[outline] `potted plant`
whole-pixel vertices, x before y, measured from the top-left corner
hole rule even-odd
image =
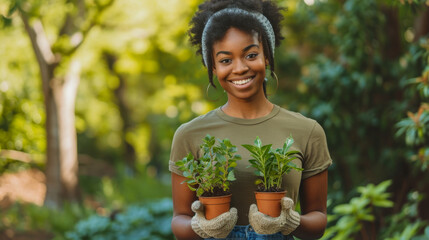
[[[206,219],[211,219],[229,210],[230,206],[231,193],[229,192],[231,181],[235,181],[234,169],[237,165],[236,161],[241,159],[241,155],[235,154],[237,150],[236,146],[232,145],[228,139],[221,140],[209,135],[206,135],[200,148],[202,149],[202,157],[197,159],[190,153],[184,158],[176,163],[179,168],[187,179],[181,183],[186,183],[191,190],[194,191],[205,208]],[[222,208],[218,211],[215,209],[218,207]],[[214,205],[210,204],[214,201]]]
[[[295,155],[298,151],[289,150],[294,141],[291,135],[286,140],[282,148],[273,149],[271,144],[263,145],[258,136],[252,145],[241,145],[248,150],[251,154],[252,159],[249,160],[252,167],[256,169],[254,173],[259,178],[254,182],[257,186],[257,190],[255,193],[255,197],[257,202],[258,210],[263,213],[272,217],[278,217],[280,214],[281,206],[280,202],[282,197],[284,197],[286,192],[282,187],[282,179],[284,175],[289,173],[293,169],[300,171],[304,170],[298,167],[291,161],[297,158]]]

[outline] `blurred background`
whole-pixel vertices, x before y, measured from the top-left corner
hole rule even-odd
[[[222,91],[211,88],[206,95],[208,80],[206,70],[188,41],[188,23],[202,0],[0,0],[0,239],[174,239],[170,227],[172,212],[170,177],[168,170],[169,151],[173,134],[178,126],[223,104],[227,98]],[[283,30],[285,39],[276,52],[278,84],[273,80],[268,83],[269,98],[274,103],[317,120],[325,130],[334,164],[329,168],[328,226],[323,239],[429,239],[429,24],[429,0],[276,0],[280,6],[285,7]]]

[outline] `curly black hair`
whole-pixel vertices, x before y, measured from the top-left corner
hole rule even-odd
[[[199,5],[199,9],[195,14],[190,23],[189,35],[191,43],[198,48],[196,52],[202,56],[202,37],[204,28],[211,16],[215,13],[226,8],[239,8],[251,12],[257,12],[262,14],[268,19],[272,26],[275,37],[275,45],[278,46],[283,38],[280,31],[280,23],[283,19],[283,15],[279,12],[283,9],[279,7],[272,0],[208,0]],[[269,45],[268,37],[263,27],[259,21],[253,17],[240,15],[231,14],[226,17],[219,18],[212,22],[210,30],[207,34],[207,38],[206,43],[208,56],[206,65],[210,84],[214,87],[212,70],[213,66],[212,47],[215,42],[221,40],[229,28],[234,27],[251,34],[253,31],[257,32],[263,47],[264,54],[268,59],[272,76],[274,73],[274,57]],[[264,92],[266,91],[264,81]]]

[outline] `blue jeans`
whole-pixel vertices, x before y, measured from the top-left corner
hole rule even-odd
[[[250,225],[244,226],[240,225],[242,226],[235,226],[228,236],[223,240],[293,240],[294,238],[290,235],[285,236],[280,233],[270,234],[269,235],[259,234],[254,231]],[[217,238],[206,238],[211,240]]]

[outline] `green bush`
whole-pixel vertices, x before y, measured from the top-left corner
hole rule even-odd
[[[96,185],[95,199],[104,207],[110,209],[122,208],[128,205],[136,204],[153,199],[165,198],[171,196],[171,186],[165,182],[167,181],[162,180],[139,173],[134,176],[128,176],[124,174],[120,174],[113,178],[103,177],[100,182]]]
[[[126,240],[130,239],[137,240],[150,240],[173,239],[170,224],[171,223],[172,209],[173,208],[171,199],[164,199],[157,202],[153,202],[145,206],[135,205],[128,207],[125,211],[109,217],[97,215],[93,215],[88,218],[77,223],[72,231],[66,233],[66,238],[72,240],[82,240],[86,239],[97,240]]]
[[[17,202],[8,208],[2,211],[0,219],[0,232],[4,229],[9,229],[17,233],[22,233],[36,231],[41,231],[52,234],[55,240],[62,240],[66,239],[66,233],[72,231],[77,223],[90,216],[97,216],[95,212],[105,215],[111,215],[119,209],[131,209],[138,210],[137,204],[149,203],[158,199],[169,198],[171,191],[171,186],[163,181],[147,175],[140,172],[133,176],[128,176],[118,169],[118,175],[113,178],[104,177],[100,179],[81,178],[80,184],[84,187],[82,192],[84,201],[80,203],[64,203],[61,209],[52,209],[42,206]],[[149,210],[150,214],[165,211],[149,204],[151,210]],[[98,218],[94,217],[94,222],[104,217],[99,216]],[[169,231],[170,223],[165,231]],[[117,215],[120,219],[123,214]],[[167,203],[166,212],[169,209]],[[173,215],[169,213],[165,215]]]
[[[364,187],[358,187],[357,191],[362,195],[352,198],[349,203],[338,205],[334,207],[334,214],[328,218],[331,222],[336,220],[335,224],[327,229],[323,239],[332,239],[336,240],[349,239],[355,239],[359,237],[363,239],[375,239],[367,228],[370,222],[372,226],[381,220],[376,214],[376,208],[389,208],[393,206],[393,202],[389,200],[390,194],[385,192],[391,183],[390,179],[377,185],[369,184]]]
[[[357,190],[361,195],[353,198],[348,203],[336,205],[333,210],[334,214],[328,216],[329,225],[322,239],[342,240],[345,239],[374,239],[397,240],[416,240],[429,239],[429,227],[424,228],[428,223],[420,219],[418,215],[418,208],[419,202],[423,199],[422,195],[415,191],[408,194],[408,200],[399,213],[387,215],[381,210],[384,208],[393,208],[393,202],[388,199],[391,195],[386,189],[391,185],[391,180],[387,180],[377,185],[369,184],[364,187],[358,187]],[[382,230],[375,231],[377,228]]]
[[[424,221],[419,218],[419,211],[418,207],[419,203],[423,200],[423,195],[418,193],[417,190],[409,193],[407,197],[407,201],[402,207],[401,211],[393,215],[387,217],[386,220],[389,223],[385,229],[382,229],[382,233],[380,239],[393,240],[398,240],[407,239],[418,240],[429,239],[429,227],[426,227],[423,234],[419,235],[423,232],[423,228],[428,225],[428,221]]]
[[[0,218],[0,229],[11,229],[16,232],[25,232],[35,230],[47,232],[54,234],[56,240],[64,239],[64,232],[68,231],[81,219],[85,218],[94,213],[94,210],[84,206],[76,204],[70,204],[66,203],[61,210],[57,209],[51,209],[46,207],[42,207],[32,204],[25,204],[17,202],[3,212],[2,213],[2,218]]]

